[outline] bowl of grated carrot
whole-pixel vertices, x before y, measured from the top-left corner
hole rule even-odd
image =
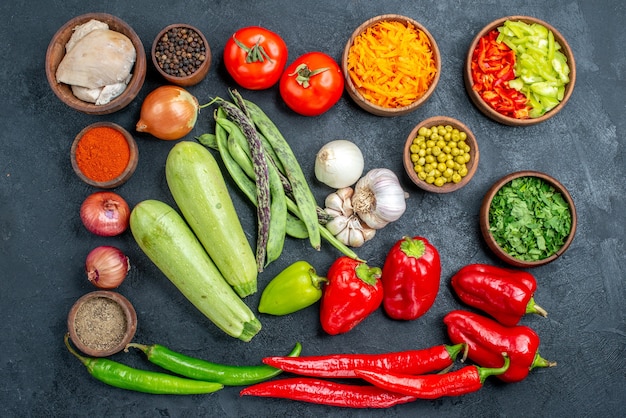
[[[424,104],[433,93],[439,80],[441,68],[440,54],[435,39],[422,24],[411,18],[395,14],[387,14],[374,17],[366,21],[355,30],[346,44],[342,57],[342,69],[346,82],[347,92],[357,105],[368,112],[378,116],[399,116],[408,114]]]

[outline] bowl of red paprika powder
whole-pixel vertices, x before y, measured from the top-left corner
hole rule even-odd
[[[115,188],[126,182],[133,174],[137,166],[138,160],[138,147],[132,135],[122,127],[112,122],[97,122],[86,127],[78,133],[71,147],[71,164],[78,177],[86,183],[92,186],[105,189]]]

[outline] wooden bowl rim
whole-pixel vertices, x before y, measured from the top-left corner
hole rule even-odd
[[[210,46],[204,34],[196,27],[192,25],[184,23],[175,23],[167,26],[160,31],[155,38],[152,44],[151,51],[151,60],[157,72],[170,83],[183,87],[193,86],[201,82],[207,75],[212,62],[212,55]],[[193,30],[200,36],[205,46],[206,52],[206,58],[202,65],[193,73],[187,77],[172,76],[163,71],[158,64],[155,51],[159,41],[166,32],[174,28],[185,28]]]
[[[134,138],[126,129],[115,123],[106,121],[102,121],[91,124],[83,128],[76,136],[71,146],[70,153],[72,167],[77,176],[84,182],[92,186],[104,189],[111,189],[119,186],[126,182],[134,173],[138,164],[138,159],[139,153],[137,144]],[[126,168],[118,177],[106,182],[95,181],[84,175],[78,166],[76,159],[76,149],[79,142],[83,135],[88,131],[97,127],[108,127],[116,130],[123,134],[129,146],[130,153],[129,162]]]
[[[145,80],[147,63],[143,43],[133,28],[120,18],[107,13],[88,13],[73,18],[60,27],[52,38],[47,48],[45,61],[46,75],[49,85],[56,96],[69,107],[87,114],[100,115],[113,113],[127,106],[137,95],[141,89]],[[128,36],[136,50],[136,59],[132,72],[132,77],[123,93],[105,105],[97,105],[83,101],[74,96],[69,85],[56,82],[56,72],[59,64],[65,55],[65,46],[72,34],[74,27],[87,22],[92,19],[96,19],[108,23],[111,29]]]
[[[448,116],[433,116],[422,121],[414,127],[407,137],[404,148],[403,157],[403,163],[407,174],[413,183],[425,191],[442,194],[456,191],[467,185],[474,175],[478,167],[480,156],[478,142],[475,135],[469,127],[459,120]],[[410,156],[410,147],[419,130],[423,126],[432,126],[441,124],[445,125],[449,124],[456,128],[465,132],[468,138],[467,142],[470,147],[470,161],[467,175],[458,183],[447,183],[442,186],[431,185],[420,179],[414,171]]]
[[[565,186],[555,178],[545,173],[532,170],[522,170],[505,175],[494,183],[484,196],[480,209],[479,218],[481,233],[489,248],[502,260],[511,265],[518,267],[535,267],[547,264],[559,258],[569,247],[575,237],[577,226],[577,215],[574,202],[569,192]],[[493,198],[499,189],[513,180],[522,177],[536,177],[545,181],[561,193],[564,198],[568,203],[572,219],[571,231],[563,245],[557,252],[549,257],[540,260],[532,261],[528,261],[520,260],[506,253],[497,243],[489,231],[489,209]]]
[[[576,80],[576,65],[574,55],[570,45],[562,34],[554,27],[550,24],[540,19],[531,16],[519,15],[512,15],[499,18],[489,23],[478,32],[472,41],[468,50],[464,67],[464,82],[467,93],[472,101],[483,114],[495,121],[510,126],[528,126],[540,123],[554,116],[563,109],[569,100],[573,92]],[[481,37],[485,35],[490,31],[499,27],[507,20],[518,21],[522,21],[528,23],[537,23],[542,25],[551,31],[562,48],[562,52],[566,55],[570,69],[570,81],[565,87],[565,91],[563,99],[557,106],[538,118],[526,119],[518,119],[506,116],[496,111],[486,104],[478,94],[472,88],[473,85],[471,67],[472,57],[474,51]]]
[[[137,314],[131,302],[125,297],[118,292],[105,290],[96,290],[88,293],[82,296],[74,303],[69,312],[67,319],[67,326],[70,338],[79,350],[88,355],[95,357],[106,357],[122,351],[133,339],[137,329]],[[101,350],[95,349],[84,344],[78,336],[74,325],[79,308],[85,303],[97,298],[104,298],[112,300],[120,306],[126,318],[127,327],[123,339],[118,345],[107,350]]]
[[[401,116],[412,112],[425,103],[433,94],[439,82],[441,71],[441,55],[436,41],[433,35],[428,31],[424,25],[412,18],[398,14],[384,14],[370,18],[357,27],[353,32],[345,45],[341,62],[342,71],[345,81],[346,90],[351,98],[363,109],[377,116]],[[431,42],[433,53],[435,59],[437,72],[431,84],[426,92],[418,99],[410,105],[397,108],[386,108],[367,101],[356,88],[350,77],[347,66],[348,57],[350,49],[355,39],[367,28],[382,21],[398,21],[404,23],[409,22],[426,35]]]

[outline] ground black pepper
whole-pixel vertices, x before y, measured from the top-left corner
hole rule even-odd
[[[176,27],[168,30],[159,40],[155,49],[155,56],[159,67],[168,75],[182,77],[190,76],[197,71],[206,59],[206,47],[200,35],[192,29],[183,27]]]

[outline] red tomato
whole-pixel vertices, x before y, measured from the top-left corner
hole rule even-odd
[[[259,90],[266,89],[277,83],[287,62],[288,54],[287,46],[282,38],[275,33],[262,27],[250,26],[238,30],[226,41],[224,52],[224,60],[227,71],[240,86],[252,90]]]
[[[281,78],[279,87],[281,96],[287,105],[295,112],[305,116],[317,116],[329,110],[342,96],[344,87],[344,79],[340,67],[333,58],[321,52],[311,52],[301,56],[288,66]]]

